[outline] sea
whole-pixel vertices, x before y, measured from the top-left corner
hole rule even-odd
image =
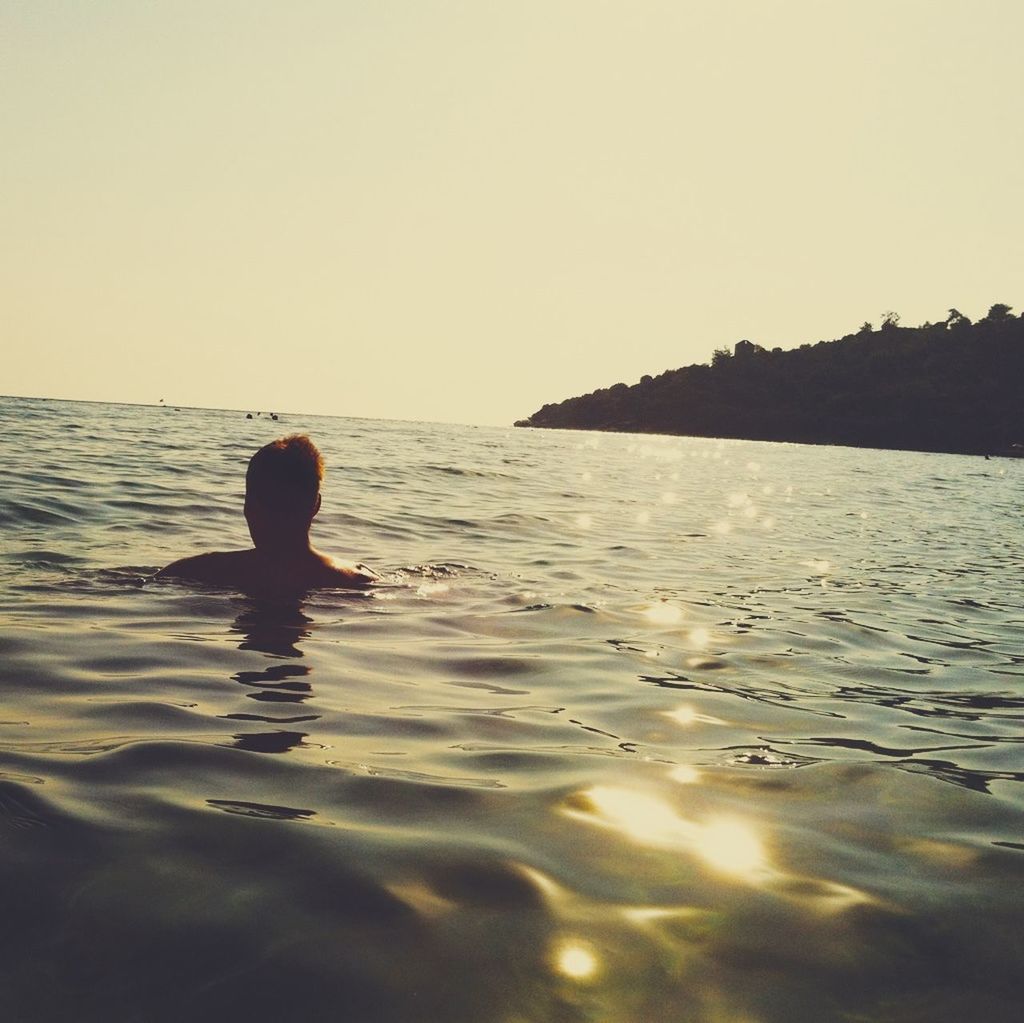
[[[0,1021],[331,1021],[358,1023],[917,1023],[1024,1020],[1024,460],[724,440],[520,429],[5,398],[0,402]],[[272,600],[153,576],[181,555],[249,546],[241,507],[247,458],[264,443],[292,431],[310,434],[328,466],[312,540],[322,551],[376,568],[383,580],[366,593],[327,589]]]

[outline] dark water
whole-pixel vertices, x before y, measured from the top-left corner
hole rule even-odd
[[[1024,1018],[1024,756],[1024,554],[1021,547],[1024,461],[745,443],[484,429],[285,416],[279,424],[227,414],[0,398],[0,1020],[151,1020],[532,1021],[1014,1021]],[[388,582],[369,595],[324,591],[277,604],[145,578],[182,553],[246,544],[239,504],[246,458],[271,437],[300,428],[315,436],[329,464],[317,545],[382,570]]]

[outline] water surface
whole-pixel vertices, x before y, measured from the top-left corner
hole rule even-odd
[[[0,1018],[7,1020],[271,1020],[316,1013],[342,1021],[705,1021],[709,1022],[1009,1020],[1022,1019],[1024,562],[1021,546],[1024,462],[946,455],[281,416],[0,399]],[[265,441],[291,430],[311,432],[329,467],[314,539],[322,549],[376,566],[386,583],[367,594],[325,590],[277,603],[150,578],[157,567],[186,553],[247,545],[240,508],[246,458]]]

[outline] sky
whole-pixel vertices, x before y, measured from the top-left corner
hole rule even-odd
[[[893,309],[907,326],[943,318],[951,305],[977,319],[995,302],[1024,307],[1024,59],[1024,5],[1015,0],[259,0],[0,0],[0,394],[505,425],[552,401],[709,359],[714,349],[743,339],[785,348],[841,336]]]

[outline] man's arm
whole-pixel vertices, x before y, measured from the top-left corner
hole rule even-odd
[[[335,576],[334,585],[346,586],[356,588],[364,588],[380,581],[380,576],[363,564],[355,565],[331,563],[331,567]]]

